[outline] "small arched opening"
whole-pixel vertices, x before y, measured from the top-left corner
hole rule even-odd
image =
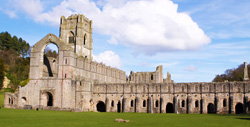
[[[207,113],[215,113],[215,108],[214,104],[210,103],[209,103],[207,107]]]
[[[227,105],[227,100],[225,98],[223,101],[223,107],[226,107]]]
[[[120,114],[121,110],[121,105],[120,101],[118,101],[117,106],[117,112],[119,112]]]
[[[53,106],[53,95],[49,92],[47,92],[47,106]]]
[[[155,107],[158,107],[159,103],[159,101],[157,99],[155,102]]]
[[[166,113],[174,113],[173,103],[172,105],[172,103],[168,103],[166,106]]]
[[[21,100],[22,104],[25,104],[27,100],[26,97],[22,97]]]
[[[143,107],[146,107],[146,100],[143,100]]]
[[[135,101],[131,100],[130,105],[130,107],[133,107],[134,106],[134,102]]]
[[[182,100],[182,107],[185,107],[185,100]]]
[[[240,114],[243,113],[243,104],[241,103],[237,103],[235,107],[235,112],[236,114]]]
[[[111,103],[111,107],[114,107],[114,101],[112,99]]]
[[[151,80],[155,79],[154,78],[153,74],[151,74]]]
[[[198,108],[199,106],[199,101],[197,99],[195,102],[195,108]]]
[[[96,106],[98,112],[106,112],[106,106],[104,102],[103,101],[99,101]]]

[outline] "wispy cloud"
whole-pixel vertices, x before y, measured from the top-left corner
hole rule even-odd
[[[197,68],[195,66],[191,65],[189,66],[188,66],[183,69],[184,71],[188,71],[192,72],[197,70]]]

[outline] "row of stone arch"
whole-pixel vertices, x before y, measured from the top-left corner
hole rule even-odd
[[[106,108],[107,108],[105,103],[103,101],[99,101],[96,106],[97,111],[102,112],[106,112]],[[244,105],[241,103],[237,103],[235,106],[235,113],[238,114],[244,113]],[[210,102],[207,106],[207,113],[216,113],[216,109],[215,104],[211,103]],[[167,103],[166,108],[166,113],[174,113],[175,111],[174,112],[174,107],[173,103],[169,103],[171,102]],[[122,110],[121,102],[119,101],[118,100],[117,107],[117,112],[121,112]],[[197,108],[199,104],[199,102],[197,99],[195,102],[195,107]],[[146,107],[146,100],[143,100],[143,107]],[[226,106],[226,101],[224,98],[223,102],[223,106]],[[112,108],[114,105],[114,101],[112,101],[111,104]],[[185,103],[186,102],[182,100],[182,107]],[[133,99],[131,102],[131,106],[133,106]],[[158,99],[156,102],[156,104],[158,103]],[[159,106],[155,106],[157,107]],[[249,102],[248,103],[249,105]]]
[[[99,101],[96,106],[97,111],[100,112],[106,112],[106,108],[107,108],[105,103],[103,101]],[[168,103],[166,106],[166,113],[174,113],[174,105],[172,103]],[[117,106],[117,112],[122,112],[122,106],[120,101],[118,101]],[[114,102],[113,100],[111,103],[111,106],[115,104],[113,104]],[[132,101],[131,101],[132,103],[134,102]],[[142,102],[145,103],[145,101]]]

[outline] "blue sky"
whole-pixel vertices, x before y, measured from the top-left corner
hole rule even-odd
[[[250,12],[250,4],[249,0],[174,0],[78,0],[66,0],[62,1],[58,0],[1,0],[0,11],[0,32],[7,31],[12,34],[22,38],[32,45],[33,45],[49,33],[59,36],[59,20],[61,15],[67,16],[80,13],[93,20],[93,49],[94,59],[99,62],[103,62],[111,66],[119,68],[125,71],[128,75],[130,71],[138,72],[139,71],[154,71],[157,65],[163,65],[164,79],[168,71],[172,74],[172,79],[176,82],[210,82],[218,74],[222,74],[226,69],[235,68],[244,62],[250,62]]]

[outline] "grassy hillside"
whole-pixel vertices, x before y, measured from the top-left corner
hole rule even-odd
[[[229,127],[248,127],[250,124],[250,115],[220,115],[212,114],[214,115],[194,114],[157,114],[135,113],[107,113],[85,112],[77,112],[79,113],[72,112],[52,111],[38,110],[40,111],[30,110],[0,109],[0,120],[1,126],[6,127],[10,126],[29,127],[59,127],[57,126],[64,127],[83,127],[81,126],[92,127],[150,127],[154,126],[155,127],[208,127],[212,126]],[[113,121],[117,118],[127,119],[131,121],[128,123],[117,123]]]

